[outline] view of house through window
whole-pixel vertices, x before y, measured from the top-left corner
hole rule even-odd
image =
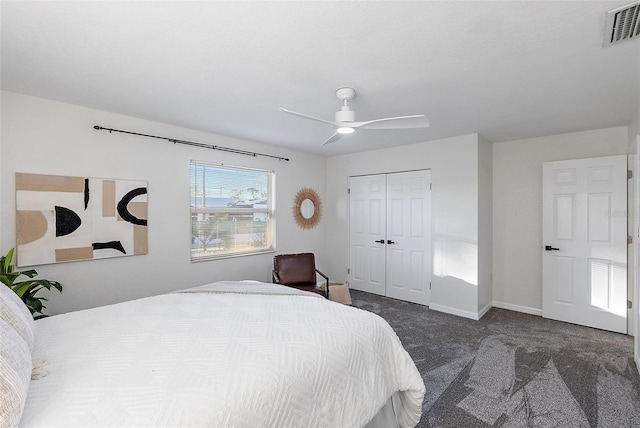
[[[192,235],[191,260],[257,253],[273,250],[274,223],[273,218],[274,194],[274,172],[192,161],[190,167],[190,195]]]

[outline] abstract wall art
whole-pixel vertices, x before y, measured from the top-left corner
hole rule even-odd
[[[17,266],[26,266],[143,254],[148,253],[147,210],[147,181],[139,181],[16,173],[16,222]]]

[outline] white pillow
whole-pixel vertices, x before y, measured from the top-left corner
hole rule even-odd
[[[4,321],[0,320],[0,362],[0,427],[14,427],[18,425],[25,405],[31,374],[32,362],[31,353],[26,343],[11,326]]]
[[[34,320],[28,308],[16,293],[8,287],[0,283],[0,318],[8,324],[24,339],[31,351],[33,349],[34,339]]]

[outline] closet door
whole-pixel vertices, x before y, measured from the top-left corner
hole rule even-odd
[[[398,173],[350,177],[350,286],[356,289],[425,305],[429,303],[429,287],[431,271],[430,196],[430,170]]]
[[[430,291],[431,255],[430,211],[430,171],[425,170],[401,173],[387,174],[387,225],[386,242],[387,246],[386,281],[386,296],[425,305],[429,304]]]
[[[350,276],[350,287],[359,290],[381,295],[385,295],[386,223],[386,179],[385,174],[355,177],[350,178]]]

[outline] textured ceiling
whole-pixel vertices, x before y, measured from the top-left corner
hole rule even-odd
[[[215,133],[268,143],[327,156],[425,141],[477,132],[495,142],[629,124],[640,100],[640,40],[602,48],[605,13],[628,2],[592,1],[502,2],[473,1],[375,2],[140,2],[61,2],[1,1],[1,79],[2,89]],[[279,106],[330,120],[341,104],[333,92],[341,86],[353,86],[358,94],[351,104],[359,121],[399,115],[426,114],[431,123],[430,129],[392,130],[359,130],[334,144],[319,147],[333,132],[332,127],[281,113]]]

